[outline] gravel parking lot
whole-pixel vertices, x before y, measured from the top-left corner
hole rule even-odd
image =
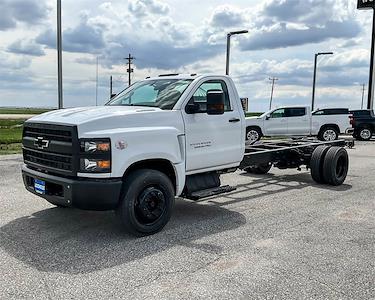
[[[177,199],[173,218],[164,231],[154,236],[138,239],[128,236],[119,229],[112,212],[91,212],[55,208],[24,190],[20,174],[21,156],[0,157],[0,299],[99,299],[117,298],[128,299],[323,299],[375,299],[375,142],[357,144],[356,148],[349,150],[351,161],[350,173],[345,185],[336,188],[316,185],[307,171],[271,169],[271,175],[263,176],[248,175],[241,172],[224,176],[224,183],[238,186],[237,190],[227,195],[196,203]]]

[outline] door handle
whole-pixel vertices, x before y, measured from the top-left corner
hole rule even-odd
[[[237,118],[233,118],[228,121],[231,123],[236,123],[241,121],[241,120]]]

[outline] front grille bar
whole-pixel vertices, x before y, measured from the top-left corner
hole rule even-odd
[[[23,137],[23,153],[25,164],[44,172],[47,172],[72,176],[76,176],[79,166],[79,146],[77,129],[75,126],[67,125],[42,124],[36,123],[30,123],[26,122],[24,126]],[[41,138],[40,137],[48,141],[50,145],[41,150],[33,143],[33,139]]]

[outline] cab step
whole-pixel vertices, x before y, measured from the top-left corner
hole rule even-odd
[[[236,190],[236,188],[228,185],[227,185],[223,186],[217,187],[194,192],[190,194],[186,195],[186,198],[196,201],[201,199],[213,196],[230,192]]]

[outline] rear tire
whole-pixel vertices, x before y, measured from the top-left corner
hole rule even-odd
[[[272,167],[272,164],[262,164],[254,167],[250,167],[244,170],[248,173],[251,174],[264,175],[268,173]]]
[[[142,169],[133,172],[125,179],[121,195],[120,204],[116,211],[116,214],[125,230],[131,234],[140,237],[155,234],[163,229],[170,219],[174,204],[175,197],[174,188],[169,178],[163,173],[155,170],[147,169]]]
[[[349,160],[347,151],[341,147],[331,147],[327,152],[324,160],[323,169],[323,175],[325,182],[333,186],[338,186],[344,183],[345,179],[346,179],[349,167]]]
[[[338,131],[335,127],[331,126],[328,126],[321,129],[318,135],[318,139],[322,141],[332,141],[337,140],[339,136],[339,132]]]
[[[262,136],[261,130],[259,128],[255,127],[248,127],[246,130],[246,141],[248,141],[252,143],[254,143],[260,140]]]
[[[364,127],[360,128],[356,134],[356,138],[359,140],[364,141],[369,141],[372,137],[373,133],[371,129],[372,128],[367,127]]]
[[[314,181],[319,184],[323,184],[326,183],[324,179],[323,173],[323,169],[324,161],[326,154],[330,148],[329,146],[319,146],[313,151],[310,162],[311,175]]]

